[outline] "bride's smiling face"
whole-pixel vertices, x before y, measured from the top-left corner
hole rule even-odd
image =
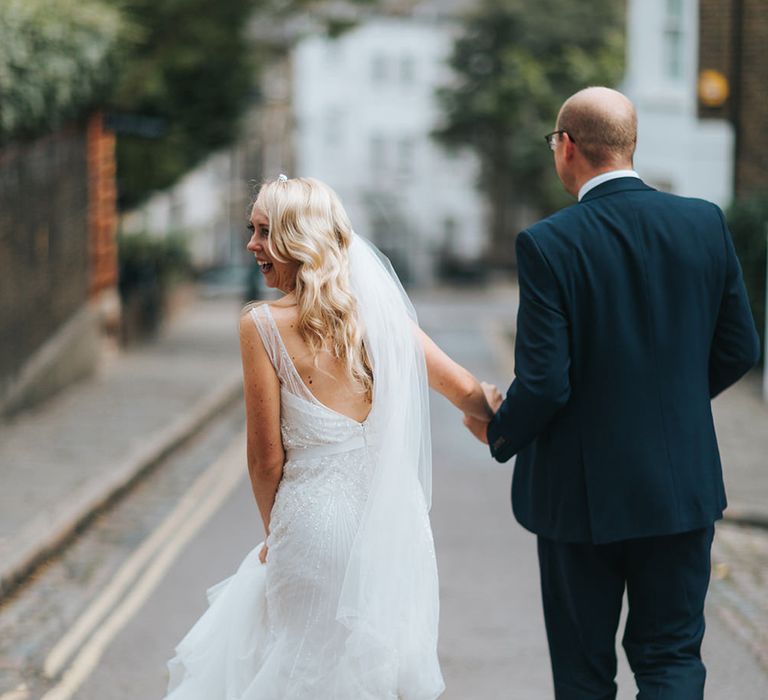
[[[277,258],[270,252],[269,238],[270,227],[268,218],[262,210],[254,206],[252,210],[250,221],[248,227],[252,234],[246,247],[254,256],[260,267],[266,285],[271,288],[275,288],[287,294],[295,288],[296,278],[299,265],[296,261],[283,261]]]

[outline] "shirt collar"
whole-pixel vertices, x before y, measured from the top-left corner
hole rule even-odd
[[[578,200],[581,201],[584,196],[590,191],[599,185],[611,180],[626,177],[640,178],[639,174],[635,171],[630,169],[625,169],[623,170],[616,170],[602,173],[588,180],[580,189],[578,195]]]

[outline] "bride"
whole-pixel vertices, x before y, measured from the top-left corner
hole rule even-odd
[[[483,388],[471,374],[447,357],[418,327],[412,306],[386,259],[353,231],[336,193],[318,180],[281,177],[262,186],[251,213],[249,251],[255,256],[267,285],[285,293],[278,301],[245,307],[240,326],[247,428],[247,461],[253,492],[268,537],[245,557],[236,573],[208,590],[209,607],[179,644],[169,666],[168,700],[432,700],[445,689],[437,659],[438,585],[434,549],[428,515],[431,493],[431,456],[427,385],[444,395],[465,414],[486,421],[493,415]]]

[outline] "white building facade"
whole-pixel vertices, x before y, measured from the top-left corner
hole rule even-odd
[[[253,264],[253,257],[244,249],[249,236],[246,226],[258,184],[262,178],[262,173],[273,173],[281,169],[290,170],[292,166],[292,146],[290,62],[279,55],[263,67],[259,77],[261,102],[248,108],[243,116],[237,140],[229,147],[213,153],[166,190],[155,193],[138,207],[122,216],[120,224],[121,232],[127,234],[145,232],[158,237],[173,233],[182,235],[187,243],[193,265],[199,269]]]
[[[635,167],[649,185],[681,195],[699,197],[713,201],[723,207],[730,205],[733,193],[733,133],[730,124],[723,120],[698,120],[697,115],[698,33],[698,0],[628,0],[627,67],[623,90],[637,106],[639,125]]]
[[[339,194],[356,230],[376,243],[390,257],[401,276],[415,284],[427,284],[435,277],[440,259],[465,260],[469,265],[485,252],[486,238],[485,204],[475,187],[479,165],[472,153],[448,154],[429,136],[439,120],[435,89],[451,79],[447,63],[457,26],[444,18],[374,16],[336,39],[314,36],[302,40],[295,49],[293,67],[296,175],[317,177],[331,185]]]
[[[182,235],[186,241],[193,265],[202,268],[241,258],[241,250],[233,250],[235,243],[234,231],[238,235],[237,246],[243,247],[246,207],[243,203],[241,160],[236,149],[228,149],[214,153],[186,175],[172,187],[153,195],[139,207],[122,215],[120,223],[121,233],[128,234],[144,232],[159,237],[171,234]],[[240,210],[238,218],[233,220],[233,199],[236,195]]]

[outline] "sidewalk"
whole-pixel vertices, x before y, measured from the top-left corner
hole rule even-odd
[[[725,514],[727,518],[768,528],[768,404],[762,399],[761,374],[755,370],[714,400],[712,406],[721,456],[729,506]]]
[[[76,385],[38,407],[0,426],[0,598],[22,577],[65,541],[86,519],[203,424],[210,417],[241,394],[241,377],[237,323],[241,304],[233,298],[211,300],[193,299],[163,330],[157,340],[112,357],[94,378]]]
[[[0,425],[0,597],[19,579],[67,539],[79,525],[118,492],[199,427],[220,408],[241,394],[240,366],[237,333],[239,303],[237,299],[197,300],[175,317],[156,342],[119,354],[94,378],[69,389],[38,408]],[[755,372],[724,393],[713,404],[729,502],[727,517],[768,526],[768,405],[762,400],[759,377]],[[511,288],[480,295],[477,302],[488,308],[500,304],[497,321],[485,323],[507,379],[511,379],[513,360],[507,330],[514,328],[515,289]],[[443,312],[453,316],[455,308]]]

